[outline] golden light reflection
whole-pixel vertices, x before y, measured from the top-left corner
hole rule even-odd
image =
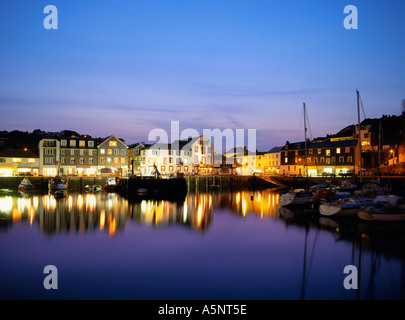
[[[103,230],[105,225],[105,209],[102,209],[100,215],[100,230]]]

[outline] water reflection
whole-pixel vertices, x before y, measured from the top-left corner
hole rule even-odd
[[[117,194],[100,192],[83,194],[69,194],[63,198],[57,198],[52,194],[22,194],[0,195],[0,212],[2,225],[10,225],[26,220],[32,226],[36,220],[41,231],[48,234],[61,232],[107,231],[112,236],[125,227],[128,219],[150,226],[160,227],[174,224],[183,225],[199,232],[205,232],[212,223],[214,207],[220,209],[226,209],[245,218],[248,214],[262,217],[278,217],[278,195],[269,191],[252,192],[243,191],[234,193],[221,193],[189,194],[183,202],[172,202],[164,200],[144,200],[137,202],[129,202]]]

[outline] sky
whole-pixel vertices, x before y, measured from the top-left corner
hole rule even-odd
[[[0,130],[45,131],[72,130],[95,137],[105,137],[112,134],[125,139],[127,144],[148,140],[149,133],[156,128],[165,129],[170,136],[171,121],[179,121],[180,131],[191,128],[202,134],[203,129],[255,129],[257,150],[262,151],[304,139],[303,106],[305,102],[309,121],[309,138],[325,136],[357,122],[356,89],[360,92],[363,109],[361,117],[376,118],[386,115],[400,115],[403,109],[402,102],[405,96],[405,2],[400,0],[371,1],[367,0],[148,0],[91,1],[72,0],[0,0]],[[358,29],[346,29],[343,22],[348,15],[343,9],[349,4],[357,7]],[[48,4],[57,7],[58,29],[46,29],[43,22],[50,14],[43,11]]]

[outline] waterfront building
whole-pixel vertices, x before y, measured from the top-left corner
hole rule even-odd
[[[71,136],[73,137],[60,139],[60,153],[59,174],[63,175],[86,176],[95,176],[97,173],[97,148],[95,140],[86,136],[81,137]]]
[[[98,152],[98,175],[113,175],[117,177],[124,177],[128,176],[128,148],[123,140],[119,139],[113,135],[112,135],[97,146]]]
[[[256,151],[251,151],[247,150],[246,146],[242,147],[236,147],[229,150],[224,154],[227,163],[234,163],[234,172],[238,175],[252,175],[257,173],[257,158]],[[263,159],[264,159],[264,155],[260,155]]]
[[[40,140],[38,145],[39,153],[39,175],[46,176],[55,176],[59,174],[60,156],[60,141],[55,138],[45,138]]]
[[[355,172],[356,168],[356,159],[358,159],[358,152],[356,152],[357,142],[356,140],[341,139],[338,138],[334,139],[328,139],[311,142],[307,140],[306,159],[305,163],[305,142],[290,143],[287,141],[285,145],[281,150],[280,154],[281,160],[280,169],[280,173],[284,175],[290,175],[305,176],[307,171],[308,176],[321,176],[338,175],[342,173]]]
[[[26,148],[24,149],[8,149],[0,152],[0,176],[26,175],[31,176],[38,176],[40,164],[38,155],[31,151]]]
[[[169,176],[175,173],[183,173],[184,175],[197,174],[212,174],[214,166],[214,152],[212,142],[202,135],[202,136],[191,138],[184,140],[178,140],[171,143],[157,143],[150,145],[142,145],[140,152],[140,171],[141,175],[156,175],[156,170],[163,176]]]
[[[281,151],[282,147],[276,147],[278,146],[274,147],[264,154],[265,159],[263,160],[265,161],[264,168],[264,174],[270,174],[275,175],[280,173],[280,167]]]
[[[129,146],[128,147],[128,168],[129,174],[134,175],[132,176],[137,176],[141,175],[141,167],[142,165],[145,161],[145,156],[141,154],[141,151],[153,145],[151,144],[147,144],[143,142],[138,142],[140,143],[133,144]]]

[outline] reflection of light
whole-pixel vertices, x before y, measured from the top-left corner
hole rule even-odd
[[[141,205],[141,213],[145,214],[146,210],[146,200],[142,200]]]
[[[21,219],[21,212],[17,209],[19,208],[15,207],[12,210],[12,221],[15,222],[20,221]]]
[[[13,206],[13,202],[12,197],[8,196],[0,198],[0,209],[1,211],[6,213],[7,212],[11,212]]]
[[[187,209],[188,211],[187,199],[184,204],[183,211],[183,223],[186,223],[187,219]]]
[[[33,204],[35,209],[38,209],[39,199],[39,198],[40,197],[37,196],[33,197]]]
[[[43,201],[44,205],[47,210],[52,210],[56,208],[56,199],[52,196],[46,195],[43,199]]]
[[[112,236],[114,235],[116,231],[117,225],[115,217],[113,218],[112,219],[110,215],[109,217],[109,235]]]
[[[32,226],[34,219],[35,215],[35,211],[33,207],[32,206],[28,214],[30,216],[28,216],[29,218],[30,226]]]
[[[82,210],[83,206],[83,197],[80,193],[77,198],[78,204],[77,202],[78,208],[78,210]]]
[[[105,221],[105,209],[102,209],[100,215],[100,230],[103,230],[104,229]]]
[[[96,198],[94,194],[87,194],[86,197],[86,210],[91,211],[95,210],[96,206]]]

